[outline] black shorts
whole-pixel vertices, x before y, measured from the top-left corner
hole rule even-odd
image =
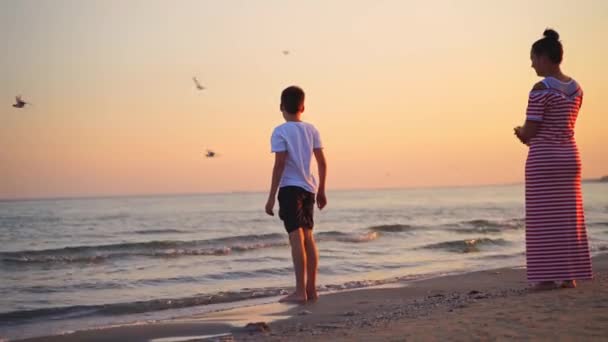
[[[298,228],[313,229],[314,223],[313,217],[315,200],[315,194],[307,191],[302,188],[295,186],[287,186],[279,189],[278,197],[279,207],[279,218],[284,222],[285,230],[289,233],[298,229]]]

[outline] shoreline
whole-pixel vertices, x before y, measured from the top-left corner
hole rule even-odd
[[[275,303],[254,305],[155,322],[78,331],[61,335],[47,336],[10,341],[32,342],[49,341],[65,342],[78,341],[146,341],[161,342],[231,340],[259,341],[324,340],[370,340],[411,339],[461,340],[498,338],[505,339],[547,339],[551,336],[566,339],[598,340],[608,335],[608,254],[604,253],[593,258],[595,280],[580,282],[578,288],[538,292],[528,290],[524,268],[503,268],[452,275],[376,287],[333,292],[321,296],[318,302],[301,305]],[[248,327],[246,323],[262,323]]]

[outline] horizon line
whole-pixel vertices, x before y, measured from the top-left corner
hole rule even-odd
[[[205,195],[240,194],[265,193],[267,190],[225,190],[227,191],[191,192],[141,193],[113,194],[83,195],[78,195],[27,197],[4,198],[0,197],[0,202],[40,201],[57,200],[76,200],[99,199],[124,198],[167,197],[180,197]],[[446,188],[469,188],[480,187],[503,186],[521,185],[525,182],[506,182],[504,183],[490,183],[471,185],[440,185],[418,186],[373,187],[363,187],[359,188],[355,187],[335,188],[331,190],[335,191],[362,191],[385,190],[435,189]],[[602,182],[605,177],[583,179],[580,181],[584,183],[595,182]]]

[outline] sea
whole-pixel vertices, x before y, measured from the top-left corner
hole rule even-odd
[[[293,289],[294,277],[288,240],[281,221],[264,213],[266,193],[231,193],[0,201],[0,339],[11,340],[116,325],[147,322],[247,305],[253,300],[273,300]],[[333,191],[328,192],[328,207],[315,213],[315,233],[320,255],[318,283],[320,294],[394,283],[399,284],[432,277],[505,267],[525,267],[524,185]],[[608,253],[608,183],[584,182],[583,188],[586,222],[593,254]]]

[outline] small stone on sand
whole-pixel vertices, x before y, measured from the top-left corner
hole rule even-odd
[[[270,332],[270,327],[264,322],[257,322],[253,323],[249,323],[245,326],[245,330],[249,332]]]

